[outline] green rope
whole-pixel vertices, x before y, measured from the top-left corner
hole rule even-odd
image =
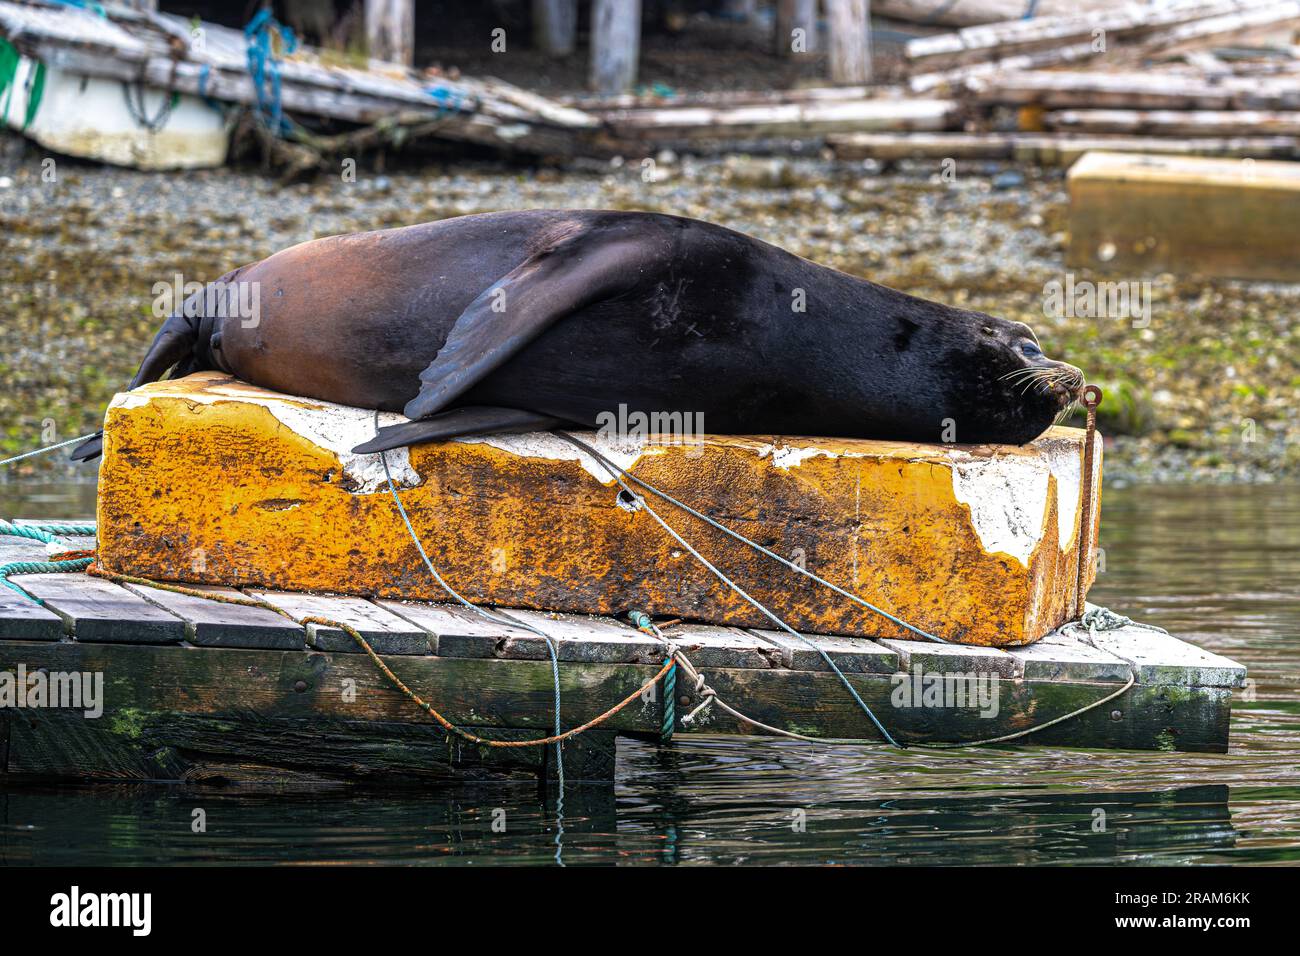
[[[663,702],[662,709],[663,715],[660,738],[665,743],[670,741],[675,731],[676,721],[675,707],[676,703],[675,686],[677,666],[676,659],[676,650],[673,644],[667,641],[646,612],[634,609],[627,613],[634,627],[668,645],[669,653],[662,663],[666,666],[671,665],[663,677]]]
[[[675,676],[677,668],[675,657],[671,657],[664,660],[666,665],[671,659],[672,665],[663,678],[663,720],[660,738],[662,742],[666,743],[670,741],[674,733],[676,720],[675,709]]]

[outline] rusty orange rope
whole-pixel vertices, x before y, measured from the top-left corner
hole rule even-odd
[[[558,744],[598,726],[613,717],[656,684],[672,666],[672,658],[648,681],[624,699],[598,716],[561,734],[521,741],[506,741],[483,738],[455,725],[402,681],[387,665],[358,631],[346,623],[323,617],[314,616],[297,619],[273,604],[254,597],[218,594],[187,587],[109,571],[97,565],[90,565],[85,573],[119,583],[129,583],[224,603],[266,609],[301,624],[311,623],[340,629],[351,636],[393,686],[432,717],[445,730],[475,745],[510,749]]]

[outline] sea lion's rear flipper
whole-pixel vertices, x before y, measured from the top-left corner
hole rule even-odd
[[[549,429],[567,423],[560,419],[524,410],[485,406],[470,406],[451,410],[428,418],[380,428],[376,437],[352,449],[354,453],[372,453],[420,443],[447,439],[467,435],[515,433]]]
[[[423,419],[439,412],[519,352],[554,323],[595,302],[628,289],[637,280],[656,247],[644,235],[622,230],[593,228],[552,241],[486,290],[458,317],[437,357],[421,374],[422,389],[403,409],[409,419]]]

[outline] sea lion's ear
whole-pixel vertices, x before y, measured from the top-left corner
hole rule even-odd
[[[655,245],[643,238],[591,231],[568,237],[533,255],[477,297],[457,319],[436,358],[420,375],[422,385],[418,395],[405,406],[404,413],[413,420],[436,414],[515,355],[555,322],[597,301],[626,290],[636,281],[648,258],[655,254]]]

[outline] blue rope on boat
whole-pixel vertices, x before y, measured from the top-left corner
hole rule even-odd
[[[259,11],[245,27],[248,67],[256,95],[259,118],[277,135],[284,135],[291,131],[292,125],[284,116],[282,111],[280,62],[275,50],[271,33],[278,32],[283,54],[292,54],[297,48],[298,42],[293,29],[276,21],[269,6]]]
[[[440,117],[449,113],[473,112],[473,106],[461,91],[444,86],[440,85],[426,88],[425,92],[438,104],[438,113]]]
[[[54,0],[54,2],[61,5],[68,6],[92,12],[103,18],[107,18],[106,11],[102,5],[98,3],[87,3],[86,0]]]
[[[210,64],[204,63],[201,67],[199,75],[197,95],[201,98],[208,107],[220,113],[224,116],[225,112],[225,106],[219,101],[209,96],[207,92],[207,88],[210,72]]]

